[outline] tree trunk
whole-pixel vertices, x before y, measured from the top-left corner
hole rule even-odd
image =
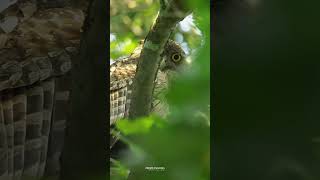
[[[160,11],[155,23],[149,32],[144,42],[144,46],[142,50],[133,85],[131,105],[130,106],[129,118],[133,119],[148,115],[150,113],[153,93],[154,86],[154,82],[158,69],[160,60],[160,56],[167,41],[171,33],[175,27],[177,23],[184,19],[191,11],[187,7],[186,2],[179,0],[173,0],[169,2],[168,1],[160,0]]]
[[[107,4],[105,0],[92,0],[90,3],[87,16],[83,28],[79,57],[74,59],[72,73],[71,116],[69,123],[67,126],[65,146],[62,157],[61,179],[69,180],[72,179],[87,179],[104,180],[109,177],[107,167],[108,135],[107,131],[108,125],[107,103],[109,99],[107,97],[108,88],[107,83],[107,44],[108,26]]]

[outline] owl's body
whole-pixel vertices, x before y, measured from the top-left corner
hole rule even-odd
[[[114,124],[114,122],[118,119],[120,119],[127,116],[128,114],[129,107],[130,101],[129,96],[131,93],[131,87],[136,70],[137,65],[135,57],[134,59],[129,57],[122,60],[120,60],[115,63],[111,65],[110,72],[110,125]]]
[[[131,98],[131,92],[133,81],[138,63],[141,51],[142,44],[128,57],[117,61],[111,65],[110,70],[110,125],[113,125],[117,120],[128,117],[129,113]],[[169,40],[166,46],[162,55],[163,59],[159,65],[159,69],[155,81],[154,95],[152,105],[152,112],[157,114],[161,116],[165,116],[168,112],[168,107],[164,101],[160,96],[163,90],[167,89],[168,83],[168,74],[177,69],[181,65],[184,60],[185,55],[183,51],[179,45],[173,41]],[[174,58],[178,58],[174,61],[173,60]]]

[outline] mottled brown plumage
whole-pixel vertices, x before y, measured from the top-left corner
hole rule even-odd
[[[130,98],[133,79],[135,75],[138,62],[143,44],[143,41],[140,46],[136,48],[132,54],[129,57],[118,60],[110,66],[110,125],[112,125],[118,120],[122,118],[127,118],[128,116],[130,106],[131,98]],[[164,117],[167,112],[168,112],[168,108],[165,104],[160,98],[160,94],[163,90],[167,88],[168,82],[167,75],[171,72],[176,71],[185,61],[185,54],[183,50],[180,45],[170,39],[165,46],[164,50],[161,56],[162,58],[159,65],[159,70],[155,81],[154,96],[152,104],[152,111]],[[113,144],[114,140],[111,136],[111,147]]]
[[[64,141],[64,135],[69,104],[70,84],[70,80],[67,74],[70,70],[71,66],[71,60],[78,51],[82,23],[84,19],[84,13],[79,9],[69,7],[48,9],[39,9],[28,0],[26,1],[18,1],[15,6],[12,6],[3,13],[5,17],[11,17],[11,23],[3,21],[0,22],[0,138],[0,179],[39,179],[44,176],[54,176],[59,173],[60,163],[60,157]],[[16,18],[16,24],[13,23]]]

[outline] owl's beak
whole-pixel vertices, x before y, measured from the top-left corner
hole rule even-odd
[[[166,60],[167,57],[164,57],[161,62],[159,67],[159,71],[160,69],[163,73],[164,72],[169,70],[174,71],[176,70],[176,65],[175,67],[174,63],[169,63],[171,62]]]
[[[159,70],[163,72],[164,71],[168,69],[168,67],[166,63],[164,58],[163,58],[160,63]]]

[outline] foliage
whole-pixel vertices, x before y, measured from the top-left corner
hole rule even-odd
[[[111,58],[113,60],[125,55],[129,55],[138,44],[140,40],[144,39],[155,18],[156,18],[156,13],[159,7],[159,3],[155,0],[139,0],[135,1],[127,0],[123,1],[111,0],[110,3],[110,23],[111,21],[110,30],[111,31],[110,38],[111,42],[110,47]]]
[[[111,159],[112,166],[110,167],[110,171],[111,171],[110,175],[112,179],[113,180],[123,180],[127,179],[129,174],[129,170],[125,167],[118,161],[113,159]]]
[[[130,121],[126,119],[124,119],[118,122],[117,124],[117,128],[121,130],[124,135],[137,134],[145,134],[149,132],[152,126],[155,126],[162,127],[165,125],[165,121],[164,121],[158,117],[154,116],[149,116],[151,117],[147,117],[135,120],[136,121]]]
[[[173,84],[167,93],[166,97],[170,107],[170,115],[164,119],[153,115],[133,121],[122,120],[117,122],[117,128],[124,134],[119,138],[130,146],[130,151],[124,153],[120,162],[112,162],[113,166],[119,169],[127,168],[131,172],[129,178],[142,180],[173,179],[196,180],[209,179],[210,175],[210,115],[209,113],[210,95],[210,10],[209,1],[185,1],[193,7],[196,7],[192,17],[188,17],[195,20],[196,25],[184,26],[180,24],[171,37],[179,41],[191,54],[191,62],[190,67],[176,79],[171,82]],[[158,1],[150,0],[145,0],[135,1],[135,5],[129,4],[134,1],[117,1],[113,0],[111,3],[111,32],[117,37],[111,44],[111,57],[113,59],[129,54],[131,49],[146,35],[152,23],[155,19],[159,4]],[[132,30],[138,26],[141,28],[141,32]],[[112,48],[120,45],[123,48],[115,49]],[[182,23],[189,23],[194,20],[188,20]],[[114,176],[112,176],[112,180],[119,179]]]
[[[110,55],[112,60],[116,60],[120,57],[129,55],[133,50],[134,48],[138,46],[139,42],[145,38],[153,23],[157,16],[157,12],[159,9],[159,0],[138,0],[134,1],[130,0],[121,1],[111,0],[110,3],[110,17],[111,22],[110,29],[111,32],[110,37],[111,42],[110,45]],[[194,49],[199,46],[200,42],[200,31],[193,23],[192,15],[184,21],[180,23],[180,24],[173,33],[171,38],[177,41],[188,52],[192,49]]]

